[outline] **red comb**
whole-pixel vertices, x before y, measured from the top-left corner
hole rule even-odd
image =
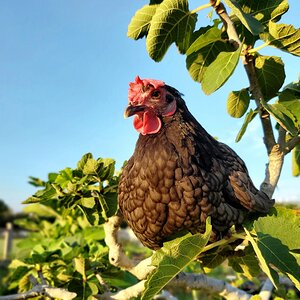
[[[140,77],[136,75],[135,82],[130,82],[129,85],[129,89],[128,94],[129,102],[133,104],[138,104],[138,103],[143,100],[140,97],[141,92],[143,92],[143,87],[147,86],[148,85],[152,85],[155,89],[159,87],[163,86],[166,84],[162,81],[153,79],[140,79]]]

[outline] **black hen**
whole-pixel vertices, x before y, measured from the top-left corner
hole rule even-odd
[[[129,104],[125,112],[126,117],[134,115],[134,127],[141,133],[137,142],[134,154],[129,160],[123,171],[119,186],[119,205],[124,218],[144,245],[152,249],[158,249],[172,235],[185,229],[194,233],[203,231],[206,218],[210,215],[214,232],[219,236],[224,235],[232,225],[237,225],[243,222],[248,212],[256,212],[267,213],[274,203],[266,194],[256,189],[249,176],[245,164],[231,148],[210,136],[191,114],[188,110],[179,92],[161,81],[148,79],[141,80],[138,76],[135,82],[130,83],[129,96]]]

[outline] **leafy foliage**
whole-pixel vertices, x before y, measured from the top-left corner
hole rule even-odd
[[[277,24],[271,21],[269,23],[269,33],[266,33],[262,35],[262,39],[266,41],[270,45],[292,54],[296,56],[300,56],[300,29],[295,29],[294,26],[285,24]]]
[[[66,168],[57,173],[50,173],[46,182],[31,176],[31,183],[42,188],[24,202],[30,204],[24,209],[29,217],[15,221],[19,226],[30,231],[29,236],[18,243],[19,255],[10,265],[10,275],[8,280],[9,290],[17,290],[21,292],[29,290],[31,286],[29,279],[30,274],[37,276],[37,272],[41,271],[47,282],[55,287],[63,287],[77,294],[76,299],[91,299],[92,295],[103,293],[107,287],[96,278],[100,274],[108,286],[113,290],[117,288],[127,287],[137,282],[135,277],[110,265],[108,258],[108,249],[104,241],[104,233],[103,224],[108,217],[116,213],[117,205],[117,196],[116,192],[118,179],[114,172],[114,159],[94,159],[89,152],[78,163],[76,169]]]
[[[273,104],[269,104],[263,103],[264,107],[270,112],[279,124],[289,132],[292,136],[296,136],[300,131],[300,98],[299,79],[297,82],[291,83],[286,86],[283,91],[278,93],[278,100]]]
[[[117,176],[114,176],[115,168],[114,169],[115,162],[111,159],[93,159],[91,153],[84,155],[77,165],[77,169],[66,168],[58,173],[49,173],[48,182],[44,183],[37,179],[31,176],[31,180],[36,186],[42,184],[43,188],[23,202],[27,204],[39,202],[45,204],[50,200],[58,200],[60,204],[65,207],[64,214],[67,214],[72,208],[76,207],[80,208],[88,220],[93,225],[97,225],[101,224],[116,212],[117,208],[117,195],[116,195],[118,180]]]
[[[282,208],[276,208],[266,217],[260,218],[253,223],[254,227],[252,231],[247,233],[263,269],[272,280],[275,285],[278,284],[279,274],[280,271],[286,274],[294,283],[296,287],[300,290],[299,258],[300,240],[294,237],[298,237],[300,233],[300,219],[293,211]]]
[[[260,56],[257,51],[262,47],[271,46],[299,57],[300,29],[295,29],[292,24],[279,24],[282,15],[289,9],[288,0],[260,1],[234,0],[224,0],[225,4],[231,9],[231,18],[235,27],[240,43],[229,41],[232,37],[220,25],[220,21],[214,19],[212,24],[204,27],[202,21],[198,23],[198,11],[210,5],[204,5],[190,11],[188,0],[164,0],[162,1],[150,1],[149,5],[140,9],[132,19],[128,28],[128,36],[134,39],[146,37],[147,50],[150,57],[156,61],[161,61],[172,43],[177,45],[179,52],[186,55],[186,67],[193,80],[200,83],[205,94],[210,94],[224,85],[233,73],[241,56],[243,60],[250,55],[255,62],[255,67],[258,80],[263,96],[262,105],[282,127],[295,137],[299,132],[299,113],[300,107],[299,98],[295,98],[295,91],[290,95],[285,91],[280,91],[285,79],[284,64],[280,58],[275,56]],[[240,141],[250,123],[257,114],[250,102],[252,90],[248,95],[245,89],[241,89],[241,92],[232,92],[228,98],[227,112],[233,117],[241,117],[246,114],[245,121],[237,136],[236,141]],[[293,170],[299,168],[295,149],[293,163]],[[258,41],[264,42],[263,46],[254,47]],[[268,103],[273,98],[277,102],[273,104]],[[279,102],[275,99],[279,94]],[[298,174],[296,170],[293,174]],[[294,98],[294,102],[290,97]]]

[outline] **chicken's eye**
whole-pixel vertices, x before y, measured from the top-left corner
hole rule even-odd
[[[153,91],[153,92],[151,96],[153,98],[159,98],[160,96],[160,92],[157,90]]]

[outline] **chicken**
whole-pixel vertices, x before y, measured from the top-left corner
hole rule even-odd
[[[125,111],[125,117],[134,116],[133,126],[140,133],[134,153],[124,168],[120,180],[118,192],[118,198],[120,211],[126,221],[143,244],[153,250],[159,249],[165,241],[182,231],[203,232],[206,219],[210,215],[215,236],[220,237],[224,236],[232,225],[238,225],[242,223],[249,212],[267,213],[274,203],[266,194],[256,189],[249,176],[246,166],[239,156],[228,146],[219,142],[206,132],[188,110],[180,92],[160,80],[148,79],[141,80],[137,75],[135,82],[130,82],[129,93],[129,103]]]

